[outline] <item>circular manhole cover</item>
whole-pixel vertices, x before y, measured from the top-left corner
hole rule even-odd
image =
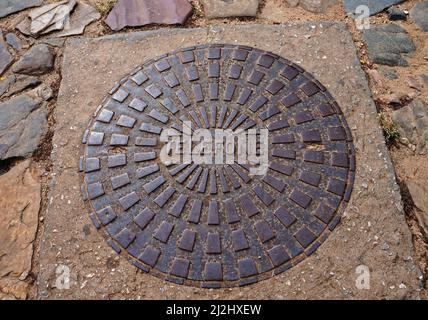
[[[117,252],[125,254],[137,267],[156,276],[176,283],[214,288],[249,284],[271,277],[292,267],[316,250],[339,222],[341,213],[350,197],[355,169],[355,158],[350,131],[338,105],[324,87],[302,68],[276,55],[245,46],[223,45],[205,45],[178,51],[147,62],[122,80],[112,89],[96,112],[83,139],[84,147],[80,165],[83,182],[82,190],[93,221],[97,228],[105,230],[109,245]],[[240,160],[203,162],[194,157],[178,163],[160,156],[185,155],[185,149],[202,156],[209,154],[206,150],[222,151],[217,141],[204,150],[188,148],[189,144],[165,144],[163,132],[191,132],[193,140],[201,128],[215,136],[216,132],[243,132],[256,137],[254,159],[248,164]],[[252,171],[259,160],[261,165],[264,154],[267,160],[266,170]],[[233,156],[233,146],[242,151],[235,140],[223,148]],[[178,152],[168,152],[167,145]]]

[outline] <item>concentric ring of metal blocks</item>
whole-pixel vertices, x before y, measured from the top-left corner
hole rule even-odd
[[[80,162],[83,196],[95,226],[104,231],[109,244],[116,252],[125,254],[135,266],[158,277],[180,284],[212,288],[246,285],[274,276],[294,266],[318,249],[338,223],[342,212],[351,195],[355,168],[355,155],[350,132],[340,108],[323,85],[297,65],[274,54],[244,46],[226,45],[206,45],[181,50],[147,62],[122,79],[109,93],[95,113],[83,138],[83,152]],[[252,128],[267,128],[269,132],[269,169],[264,176],[250,176],[247,166],[238,164],[218,165],[176,164],[167,166],[158,158],[161,148],[160,135],[166,128],[181,128],[183,121],[191,121],[194,128],[245,130]]]

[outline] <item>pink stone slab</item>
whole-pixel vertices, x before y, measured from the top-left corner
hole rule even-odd
[[[111,11],[105,21],[112,30],[117,31],[127,26],[131,27],[135,27],[153,24],[183,24],[192,12],[192,5],[186,0],[119,0]]]

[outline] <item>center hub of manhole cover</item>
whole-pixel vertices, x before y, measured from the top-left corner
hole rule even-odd
[[[316,250],[339,222],[341,213],[350,197],[355,169],[355,159],[351,135],[338,104],[321,84],[299,66],[276,55],[245,46],[223,45],[205,45],[178,51],[147,62],[122,79],[109,93],[97,110],[84,137],[84,147],[80,165],[83,181],[83,194],[95,226],[105,231],[109,244],[116,252],[125,254],[139,269],[175,283],[214,288],[249,284],[271,277],[292,267]],[[255,155],[261,170],[254,172],[257,161],[245,163],[236,158],[223,162],[199,162],[193,157],[183,161],[185,131],[193,134],[205,128],[205,133],[252,133],[256,132]],[[190,148],[192,154],[207,155],[219,145],[214,142],[205,149]],[[177,133],[179,143],[174,146],[162,134],[169,131]],[[225,150],[226,155],[243,148],[235,140]],[[171,154],[180,155],[180,161],[164,161]],[[251,142],[247,139],[247,154]]]

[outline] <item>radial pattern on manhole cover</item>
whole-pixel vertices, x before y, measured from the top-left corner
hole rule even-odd
[[[302,68],[279,56],[245,46],[223,45],[205,45],[178,51],[147,62],[122,79],[109,93],[95,113],[83,140],[84,145],[80,165],[83,194],[95,226],[105,231],[108,243],[116,252],[124,254],[137,267],[156,276],[176,283],[212,288],[245,285],[271,277],[292,267],[314,252],[334,229],[351,194],[355,167],[355,158],[351,135],[339,106],[325,88]],[[175,164],[161,162],[160,154],[164,144],[161,140],[162,131],[169,129],[183,130],[183,123],[190,123],[193,128],[242,130],[263,129],[268,131],[268,169],[264,175],[252,175],[249,166],[238,162],[221,165],[187,163]]]

